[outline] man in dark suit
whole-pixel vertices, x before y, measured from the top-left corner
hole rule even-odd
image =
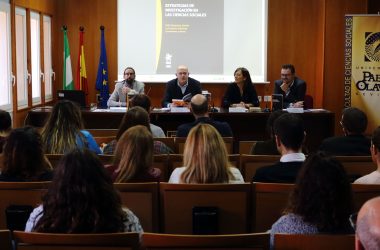
[[[200,123],[207,123],[215,127],[221,135],[223,137],[231,137],[233,136],[231,128],[228,123],[224,122],[215,121],[209,117],[208,112],[208,101],[206,97],[200,94],[196,94],[198,95],[193,96],[191,100],[191,104],[190,108],[196,120],[193,122],[180,125],[177,130],[177,137],[186,137],[191,129]]]
[[[190,98],[197,94],[201,94],[201,87],[200,82],[194,79],[189,77],[189,74],[187,66],[181,65],[177,68],[176,74],[177,78],[172,80],[168,82],[166,87],[164,99],[162,101],[162,107],[168,107],[175,104],[172,103],[172,99],[181,99],[185,96],[189,94],[191,95]]]
[[[274,131],[277,148],[281,155],[280,161],[274,165],[262,167],[257,170],[253,178],[253,182],[287,183],[295,183],[296,178],[301,167],[305,159],[305,156],[302,152],[302,146],[305,136],[305,132],[303,120],[298,114],[286,113],[277,118],[274,124]]]
[[[343,110],[343,111],[340,123],[344,132],[344,136],[340,136],[332,137],[325,139],[321,144],[319,149],[324,151],[329,154],[334,155],[346,156],[355,155],[370,155],[370,148],[371,144],[370,139],[364,136],[364,133],[367,127],[368,121],[366,114],[361,110],[357,108],[351,107]]]
[[[295,76],[295,67],[291,64],[282,65],[281,74],[281,79],[275,81],[274,94],[281,94],[283,97],[283,108],[287,108],[290,106],[296,107],[298,108],[303,107],[303,102],[305,97],[306,89],[306,82],[303,80]]]

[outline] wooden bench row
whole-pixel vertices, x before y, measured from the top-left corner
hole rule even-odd
[[[239,233],[262,232],[269,230],[271,226],[281,215],[287,203],[289,195],[295,184],[248,183],[242,184],[179,184],[157,183],[116,183],[115,187],[119,190],[123,205],[131,209],[138,216],[145,232],[156,232],[180,234],[193,234],[193,208],[215,207],[219,211],[217,227],[220,234],[234,234]],[[26,183],[0,183],[0,229],[6,229],[5,209],[11,205],[30,205],[34,207],[41,203],[41,196],[45,193],[50,182]],[[352,184],[355,209],[359,210],[363,203],[369,199],[380,195],[380,185],[366,185]]]

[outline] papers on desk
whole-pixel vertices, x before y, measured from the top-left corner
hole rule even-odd
[[[116,112],[125,113],[127,109],[126,107],[111,107],[108,109],[101,109],[95,108],[97,109],[91,111],[95,112]]]
[[[327,112],[327,110],[325,109],[320,108],[318,109],[308,109],[308,111],[313,112]]]
[[[190,109],[187,107],[171,107],[170,110],[170,112],[175,113],[186,113],[190,112]]]
[[[153,110],[151,111],[156,112],[169,112],[170,110],[170,108],[153,108]]]
[[[229,113],[243,113],[248,111],[249,110],[243,107],[229,107]]]

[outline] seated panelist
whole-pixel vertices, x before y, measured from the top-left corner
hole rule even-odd
[[[177,106],[183,104],[183,102],[172,102],[173,99],[187,99],[183,101],[190,101],[191,97],[197,94],[201,94],[201,87],[200,82],[190,77],[189,78],[189,74],[188,67],[183,65],[179,65],[177,69],[176,74],[177,78],[169,81],[166,86],[165,95],[162,101],[162,107]]]
[[[240,67],[235,70],[234,74],[235,82],[229,84],[227,89],[223,98],[222,105],[224,108],[233,107],[237,107],[239,106],[248,108],[251,106],[259,106],[259,102],[255,88],[252,83],[249,71],[245,67]]]
[[[127,106],[127,95],[143,94],[144,92],[144,83],[135,80],[135,70],[131,67],[127,67],[124,71],[124,80],[116,83],[114,90],[107,103],[108,108],[109,107],[113,107],[115,106],[119,107],[123,107]]]

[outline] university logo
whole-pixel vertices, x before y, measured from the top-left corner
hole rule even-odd
[[[365,32],[365,56],[364,60],[367,62],[380,62],[380,32],[373,33],[371,32]]]

